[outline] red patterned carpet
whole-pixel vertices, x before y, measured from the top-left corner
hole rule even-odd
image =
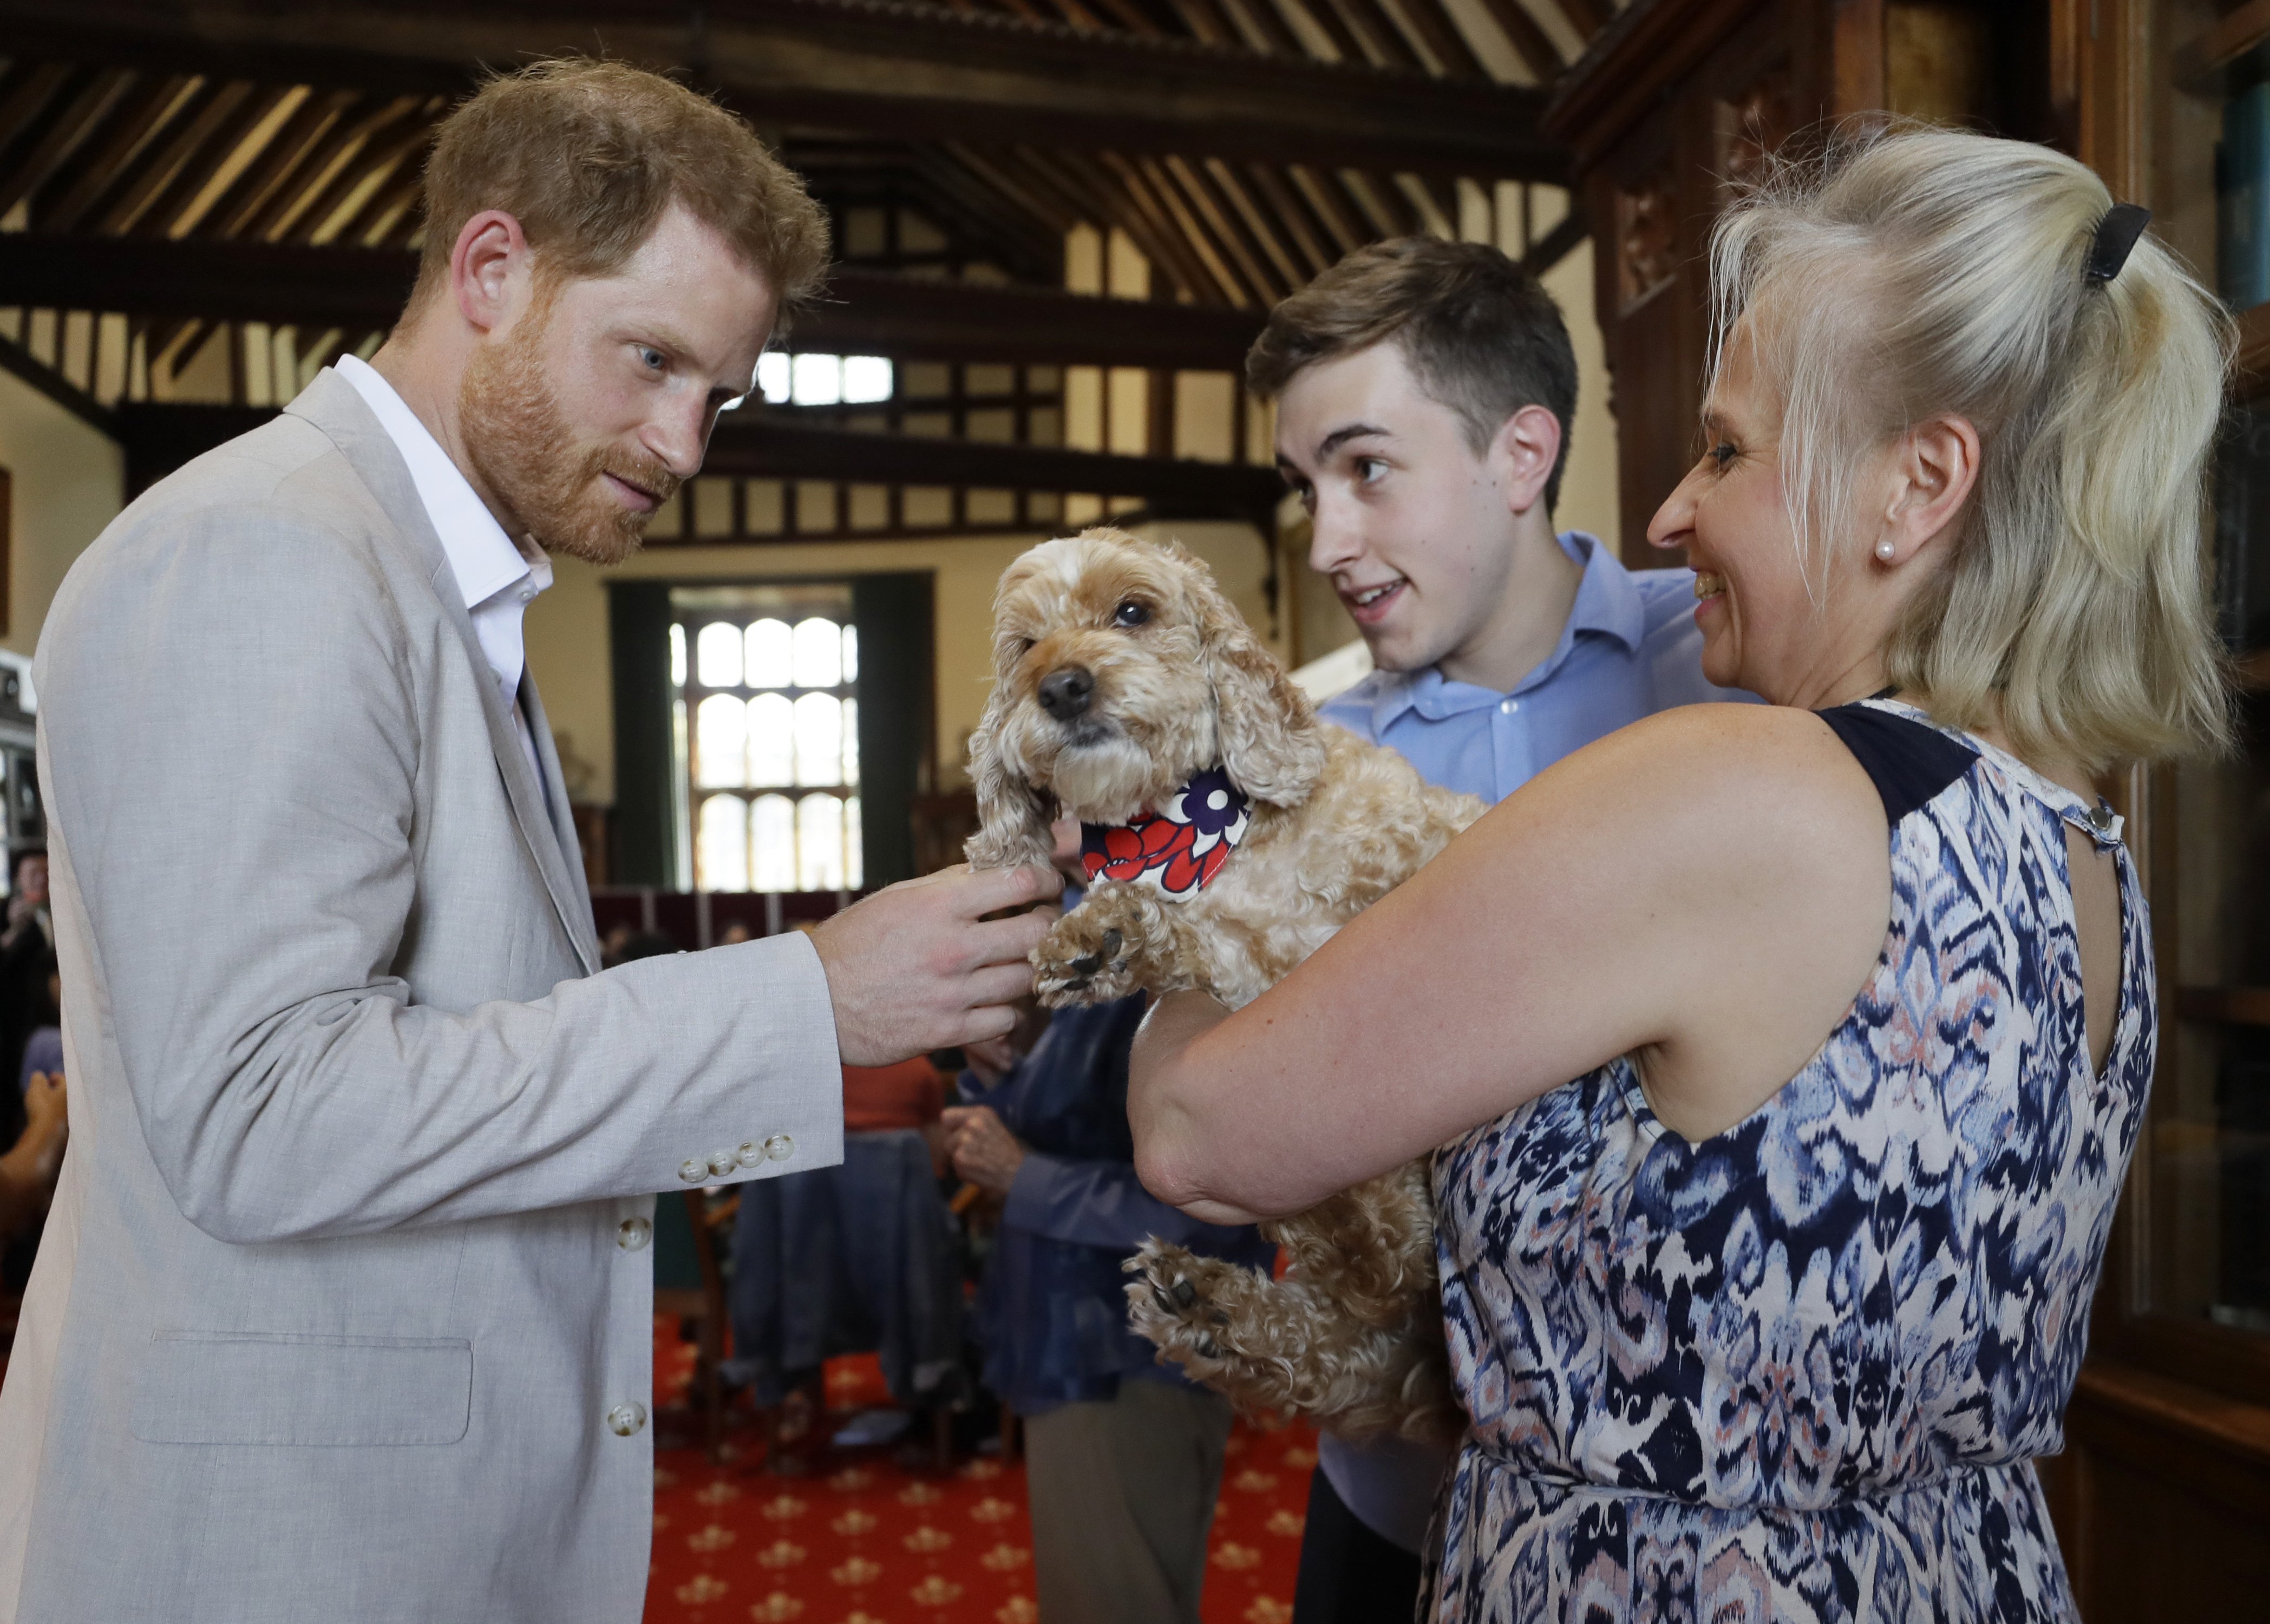
[[[653,1561],[645,1618],[649,1624],[1033,1624],[1036,1620],[1023,1465],[979,1457],[944,1479],[911,1473],[895,1465],[887,1448],[857,1451],[833,1475],[789,1480],[762,1472],[753,1432],[740,1433],[744,1456],[716,1468],[696,1449],[658,1449]],[[1265,1430],[1241,1424],[1232,1438],[1213,1537],[1203,1610],[1205,1624],[1287,1624],[1315,1438],[1305,1427]],[[827,1372],[831,1410],[846,1413],[886,1401],[873,1360],[835,1361]],[[679,1404],[694,1350],[657,1325],[657,1406]]]

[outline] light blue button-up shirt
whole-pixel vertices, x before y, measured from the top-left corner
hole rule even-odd
[[[1702,674],[1702,635],[1693,619],[1693,572],[1685,568],[1628,572],[1605,545],[1589,534],[1570,531],[1557,538],[1566,552],[1585,567],[1571,612],[1553,652],[1507,693],[1448,679],[1435,667],[1409,673],[1376,671],[1321,707],[1322,718],[1403,753],[1429,782],[1496,803],[1565,755],[1654,712],[1695,702],[1755,700],[1752,693],[1712,686]],[[1376,1533],[1407,1550],[1419,1550],[1435,1491],[1454,1453],[1388,1437],[1359,1444],[1326,1435],[1319,1440],[1319,1466],[1348,1509]]]
[[[1416,672],[1376,671],[1321,708],[1323,718],[1404,754],[1430,782],[1497,802],[1565,755],[1645,716],[1687,703],[1753,699],[1745,692],[1716,687],[1701,672],[1702,634],[1693,620],[1693,572],[1682,568],[1630,572],[1594,536],[1568,531],[1557,539],[1584,569],[1571,611],[1553,652],[1507,693],[1447,679],[1434,666]]]

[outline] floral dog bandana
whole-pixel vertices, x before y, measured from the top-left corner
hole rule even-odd
[[[1088,880],[1107,879],[1148,885],[1170,901],[1188,900],[1211,882],[1249,829],[1248,797],[1232,784],[1224,768],[1202,770],[1156,811],[1140,813],[1127,826],[1082,824],[1081,858]]]

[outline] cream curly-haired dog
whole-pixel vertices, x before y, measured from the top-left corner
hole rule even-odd
[[[982,827],[967,849],[979,869],[1049,862],[1054,818],[1079,818],[1092,889],[1034,953],[1041,1001],[1054,1005],[1202,988],[1235,1009],[1254,999],[1482,813],[1481,801],[1428,786],[1400,755],[1319,723],[1310,705],[1221,594],[1205,565],[1182,548],[1102,528],[1042,544],[1016,560],[1002,578],[995,606],[996,687],[970,749]],[[1418,1161],[1264,1228],[1294,1263],[1283,1282],[1153,1240],[1130,1262],[1131,1323],[1196,1376],[1249,1408],[1297,1412],[1339,1432],[1450,1436],[1462,1422],[1448,1389],[1426,1164]]]

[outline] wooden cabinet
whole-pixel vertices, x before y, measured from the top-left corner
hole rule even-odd
[[[2107,787],[2125,815],[2152,905],[2162,999],[2161,1049],[2150,1116],[2125,1192],[2061,1457],[2038,1463],[2086,1620],[2096,1624],[2186,1618],[2270,1618],[2270,303],[2240,313],[2240,379],[2220,461],[2211,526],[2224,630],[2244,681],[2242,748],[2232,759],[2130,775]],[[1566,78],[1547,124],[1575,152],[1578,190],[1598,246],[1596,303],[1613,382],[1626,560],[1660,562],[1643,544],[1649,518],[1700,450],[1695,428],[1709,332],[1704,248],[1729,185],[1776,152],[1798,153],[1835,119],[1883,110],[2053,143],[2095,167],[2116,196],[2154,209],[2154,229],[2212,281],[2217,267],[2216,147],[2230,93],[2270,78],[2270,0],[2013,0],[1995,5],[1821,0],[1633,0]]]

